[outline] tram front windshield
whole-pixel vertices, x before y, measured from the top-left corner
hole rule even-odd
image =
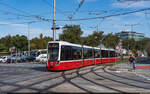
[[[59,49],[59,44],[57,43],[50,43],[48,46],[48,60],[51,61],[57,61],[58,57]]]

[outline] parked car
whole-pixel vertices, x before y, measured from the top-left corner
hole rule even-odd
[[[0,64],[2,62],[3,58],[3,56],[0,56]]]
[[[23,62],[30,62],[35,60],[36,58],[33,56],[29,56],[23,55],[21,58]]]
[[[15,63],[16,62],[21,63],[22,61],[21,57],[19,56],[8,56],[7,60],[4,62],[9,63]]]
[[[43,54],[39,55],[37,58],[36,56],[36,61],[44,63],[48,62],[47,61],[47,54]]]
[[[47,59],[47,54],[40,54],[37,58],[36,56],[36,61],[39,62],[45,61],[46,63]]]
[[[8,59],[9,56],[2,56],[2,61],[0,62],[5,63],[6,63]]]

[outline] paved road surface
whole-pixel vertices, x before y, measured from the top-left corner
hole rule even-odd
[[[135,92],[150,92],[150,81],[142,77],[138,76],[133,72],[128,71],[124,71],[118,72],[109,70],[110,67],[102,66],[95,65],[78,69],[68,71],[56,72],[50,72],[46,71],[45,66],[45,64],[0,64],[0,93],[5,93],[9,92],[13,93],[17,92],[18,93],[27,93],[50,92],[67,92],[72,93],[70,92],[83,93],[88,93],[86,92],[93,93],[109,93],[107,92],[115,93],[126,92],[130,93]]]

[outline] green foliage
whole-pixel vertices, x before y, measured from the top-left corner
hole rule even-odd
[[[137,51],[141,51],[142,52],[146,49],[148,41],[148,39],[147,38],[141,39],[143,40],[135,41],[134,39],[130,39],[126,38],[126,39],[122,41],[123,47],[124,48],[128,50],[132,50],[134,52],[132,53],[137,53]]]
[[[11,36],[9,34],[8,36],[1,38],[1,39],[0,43],[2,48],[0,48],[4,51],[8,51],[10,47],[12,47],[13,46]],[[4,47],[6,48],[3,48]]]
[[[9,51],[9,48],[14,47],[18,48],[16,49],[18,50],[22,50],[20,51],[27,50],[27,37],[25,36],[21,36],[17,35],[12,37],[13,36],[8,35],[8,36],[1,38],[0,43],[0,48],[2,52],[7,51]]]
[[[150,42],[148,42],[147,46],[146,51],[149,57],[150,55]]]
[[[0,52],[8,52],[11,47],[15,47],[17,50],[22,51],[27,51],[28,49],[28,41],[26,36],[22,35],[23,36],[15,35],[17,36],[13,36],[7,35],[9,36],[6,36],[0,39]],[[42,33],[41,35],[40,33],[40,38],[34,38],[30,41],[31,49],[46,49],[47,47],[47,43],[50,41],[52,41],[52,38],[48,37],[43,37]]]
[[[143,39],[138,41],[136,41],[136,44],[135,49],[140,51],[143,52],[146,48],[148,41],[148,39],[146,38]]]
[[[0,56],[9,56],[11,54],[9,53],[0,53]]]
[[[1,43],[0,46],[0,52],[6,51],[5,50],[5,45],[0,42]]]
[[[66,25],[62,28],[64,29],[62,34],[59,35],[60,40],[65,41],[72,43],[82,44],[80,43],[82,42],[81,35],[83,34],[83,30],[82,32],[81,29],[79,25]]]
[[[31,41],[31,49],[46,49],[47,47],[47,43],[50,41],[52,41],[52,38],[50,37],[43,37],[42,33],[41,35],[40,33],[40,38],[33,38]]]
[[[27,37],[25,36],[21,36],[17,35],[12,37],[12,42],[13,46],[17,48],[18,50],[22,51],[27,50],[28,40],[27,42]]]
[[[136,43],[134,39],[131,39],[127,38],[123,40],[122,39],[122,44],[123,48],[129,50],[133,50],[131,51],[135,50]]]
[[[116,46],[117,46],[119,42],[119,37],[116,37],[118,36],[111,34],[113,33],[109,33],[109,34],[105,36],[103,42],[102,43],[106,46],[104,47],[110,48],[114,48],[114,50]]]
[[[96,46],[100,45],[100,39],[101,41],[103,34],[102,36],[103,32],[94,31],[93,34],[92,34],[85,38],[83,44],[86,45],[96,47]]]

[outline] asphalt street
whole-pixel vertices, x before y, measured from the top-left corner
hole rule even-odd
[[[67,71],[55,72],[51,72],[46,70],[45,68],[45,64],[34,64],[23,63],[19,64],[0,64],[0,93],[39,93],[55,92],[60,93],[64,92],[71,93],[119,93],[134,93],[132,92],[139,93],[150,93],[150,80],[138,75],[141,75],[141,73],[145,73],[145,70],[138,69],[134,72],[126,70],[130,68],[131,67],[127,64],[121,64],[123,65],[118,64],[112,67],[108,66],[95,65],[81,68]],[[112,70],[110,69],[114,67],[120,69],[119,71],[117,70]]]

